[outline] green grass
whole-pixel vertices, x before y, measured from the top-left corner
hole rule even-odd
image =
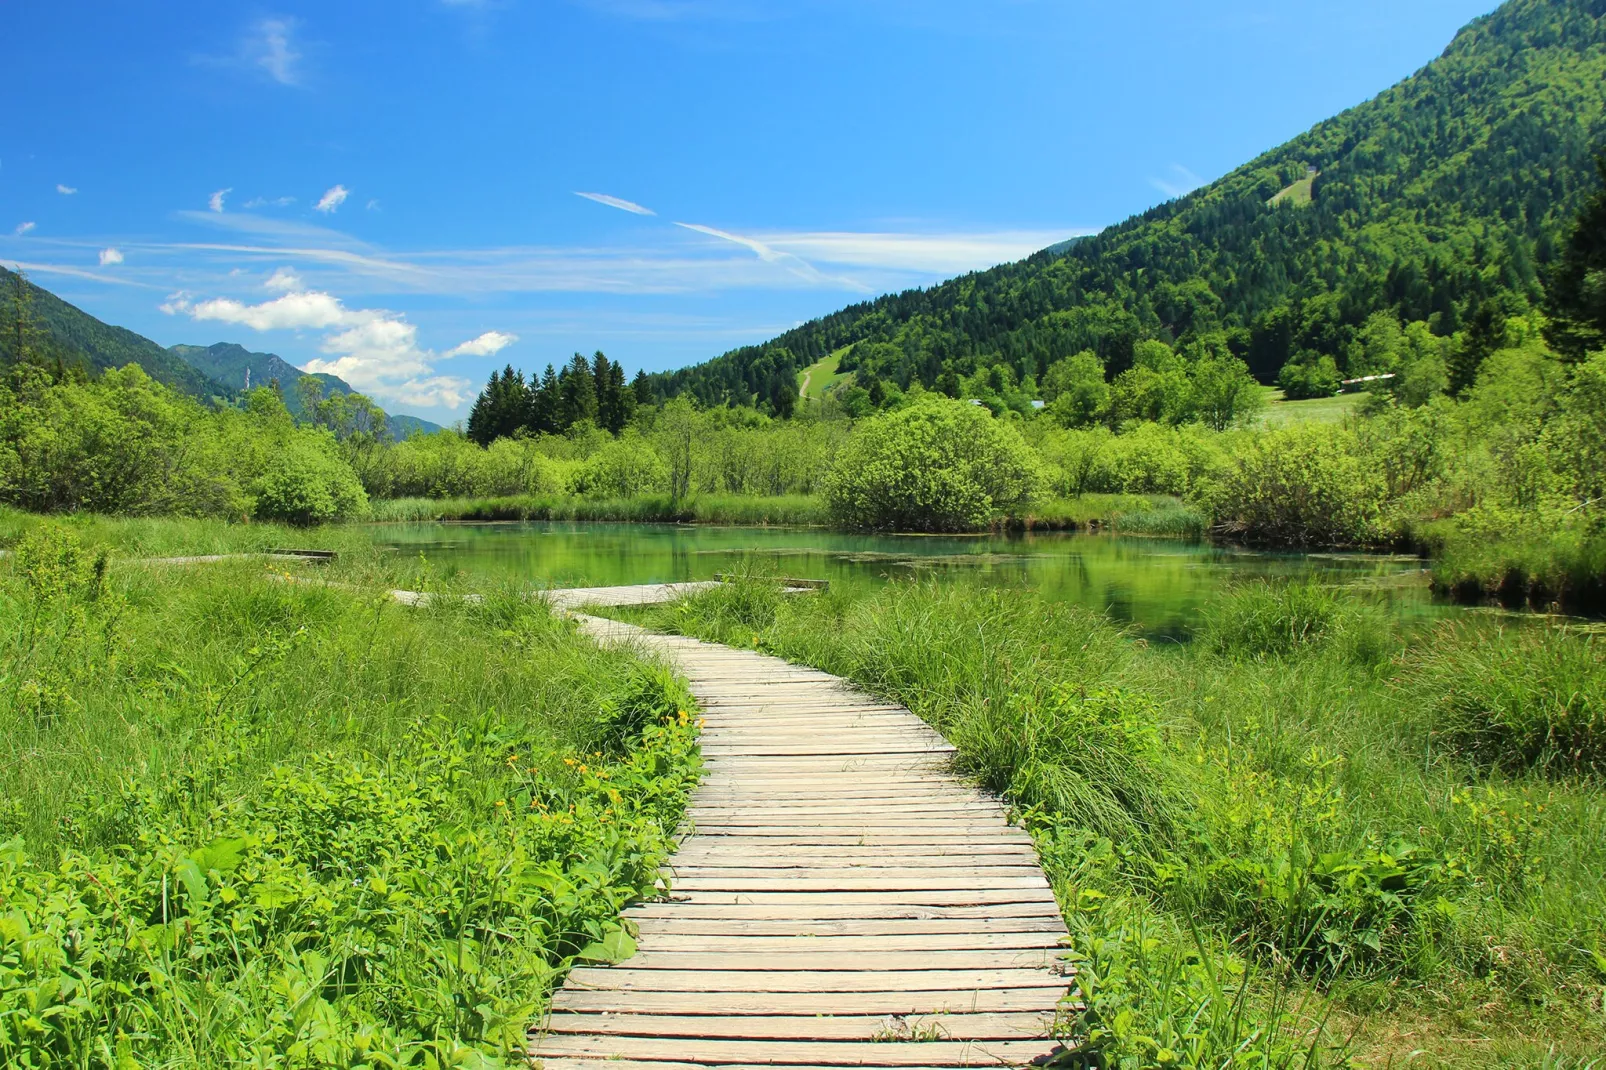
[[[1309,176],[1291,184],[1271,197],[1267,203],[1273,206],[1287,202],[1299,207],[1309,206],[1313,199],[1313,188],[1315,176]]]
[[[1434,588],[1463,602],[1493,602],[1512,607],[1529,606],[1543,610],[1556,606],[1566,611],[1598,613],[1606,606],[1606,536],[1591,533],[1581,525],[1560,523],[1541,531],[1520,520],[1502,534],[1456,531],[1453,523],[1426,530],[1427,538],[1437,545],[1432,570]]]
[[[1205,517],[1198,509],[1171,495],[1151,495],[1088,493],[1074,498],[1056,498],[1033,504],[1025,516],[1012,518],[1006,526],[1034,529],[1079,531],[1104,529],[1130,534],[1193,538],[1202,537],[1206,526]]]
[[[806,377],[808,382],[807,390],[802,394],[806,400],[821,401],[829,390],[844,379],[852,376],[853,372],[841,373],[837,371],[841,359],[848,347],[844,347],[828,355],[798,374],[798,384],[801,391]]]
[[[340,585],[288,582],[283,567],[245,561],[188,569],[147,567],[99,553],[53,527],[31,533],[0,566],[0,1064],[18,1067],[465,1066],[520,1062],[524,1032],[575,955],[609,960],[630,948],[616,917],[625,903],[652,892],[697,767],[687,693],[665,668],[595,646],[520,592],[481,586],[482,602],[443,598],[420,610]],[[467,580],[398,571],[387,559],[350,557],[321,573],[344,584],[403,583],[462,592]]]
[[[267,522],[234,522],[221,520],[171,517],[121,517],[81,514],[45,518],[0,505],[0,549],[10,549],[28,532],[46,524],[68,528],[83,545],[126,557],[143,557],[261,552],[271,548],[329,549],[347,553],[362,553],[371,548],[371,536],[359,527],[328,526],[312,528],[295,528]]]
[[[1267,405],[1258,419],[1258,426],[1265,429],[1276,429],[1304,424],[1340,423],[1356,412],[1369,396],[1364,392],[1337,395],[1333,397],[1293,401],[1285,400],[1279,387],[1261,387]]]
[[[1606,964],[1606,803],[1599,781],[1516,741],[1541,737],[1572,708],[1598,741],[1601,653],[1536,626],[1523,645],[1474,625],[1399,633],[1363,599],[1337,590],[1262,586],[1228,591],[1202,614],[1204,642],[1148,648],[1100,617],[1023,592],[897,583],[879,591],[800,598],[728,589],[642,615],[655,626],[763,649],[840,674],[908,705],[957,744],[959,768],[1013,801],[1034,833],[1094,988],[1084,995],[1103,1017],[1070,1023],[1072,1041],[1110,1044],[1104,1065],[1154,1065],[1138,1038],[1197,1021],[1242,992],[1243,1016],[1280,1066],[1326,1015],[1367,1065],[1579,1066],[1606,1047],[1599,1000]],[[1226,1041],[1208,1029],[1189,1065],[1225,1065]],[[1483,725],[1513,734],[1503,764],[1486,760]],[[1125,1039],[1097,1032],[1124,1013]],[[1561,691],[1590,696],[1570,706]],[[1540,667],[1522,687],[1524,664]]]

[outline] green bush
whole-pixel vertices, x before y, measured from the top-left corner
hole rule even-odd
[[[294,442],[269,464],[253,485],[256,517],[302,526],[359,518],[368,513],[368,497],[349,465],[328,451],[304,440]]]
[[[628,434],[616,440],[608,442],[579,466],[574,477],[574,488],[577,493],[594,498],[629,498],[665,490],[668,483],[667,467],[647,442],[637,434]]]
[[[1467,625],[1447,626],[1412,664],[1412,683],[1431,714],[1435,734],[1478,763],[1514,771],[1541,769],[1561,772],[1606,771],[1606,650],[1592,637],[1537,624],[1498,630]]]
[[[1198,496],[1211,514],[1216,532],[1258,544],[1284,546],[1339,546],[1374,545],[1386,539],[1381,520],[1386,495],[1382,477],[1361,451],[1352,433],[1336,428],[1308,425],[1277,431],[1241,441],[1233,458],[1198,490]]]
[[[1036,457],[1011,425],[994,419],[983,407],[937,398],[926,398],[904,409],[863,423],[841,451],[824,487],[824,497],[834,519],[848,527],[920,531],[961,531],[981,529],[1031,502],[1040,480]]]

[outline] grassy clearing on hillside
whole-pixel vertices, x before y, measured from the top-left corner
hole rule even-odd
[[[852,373],[838,373],[839,362],[848,347],[843,347],[818,361],[798,374],[798,384],[804,399],[819,402],[833,386]],[[806,379],[808,389],[802,390]]]
[[[54,526],[26,536],[0,568],[0,1065],[33,1067],[372,1066],[469,1067],[521,1062],[522,1036],[574,955],[608,960],[629,948],[617,911],[652,890],[698,765],[687,695],[666,668],[594,646],[520,592],[482,588],[483,602],[443,599],[416,610],[344,586],[289,582],[285,573],[248,560],[185,570],[109,561]],[[321,575],[350,585],[380,579],[460,592],[462,580],[397,573],[385,560],[343,560]]]
[[[1292,401],[1285,399],[1279,387],[1261,387],[1267,405],[1257,420],[1257,426],[1267,429],[1276,429],[1306,424],[1331,424],[1341,423],[1356,412],[1369,396],[1363,392],[1337,395],[1332,397]]]
[[[783,598],[758,581],[645,614],[657,626],[776,653],[844,675],[910,706],[959,746],[959,768],[1013,801],[1036,836],[1085,968],[1078,982],[1092,1010],[1073,1024],[1072,1038],[1104,1051],[1105,1065],[1163,1065],[1142,1037],[1174,1036],[1213,1016],[1246,977],[1248,1049],[1288,1053],[1324,1014],[1357,1033],[1354,1054],[1373,1066],[1415,1058],[1414,1066],[1581,1066],[1606,1044],[1601,1001],[1606,959],[1606,799],[1596,778],[1576,772],[1606,741],[1606,656],[1588,638],[1534,622],[1507,636],[1472,623],[1404,634],[1361,599],[1325,588],[1252,585],[1230,591],[1202,615],[1202,640],[1181,648],[1136,644],[1102,617],[1031,595],[954,585],[893,585],[871,595]],[[1181,1065],[1220,1066],[1230,1048],[1210,1027],[1185,1042]],[[1521,666],[1557,664],[1541,692]]]

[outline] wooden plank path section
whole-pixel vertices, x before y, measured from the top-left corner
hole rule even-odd
[[[1066,931],[1028,835],[1008,825],[999,803],[962,783],[946,771],[951,746],[909,711],[857,691],[841,679],[766,656],[579,615],[583,628],[601,641],[636,643],[675,661],[705,711],[705,776],[689,807],[692,832],[673,859],[671,897],[626,911],[639,930],[638,954],[617,966],[574,968],[543,1025],[531,1033],[531,1053],[546,1070],[786,1066],[795,1068],[1027,1066],[1045,1060],[1060,1048],[1047,1037],[1068,982],[1056,949]],[[559,605],[647,603],[664,597],[597,590],[568,592]]]

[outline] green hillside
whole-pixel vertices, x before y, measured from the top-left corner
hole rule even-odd
[[[303,404],[294,384],[301,378],[311,376],[323,384],[326,393],[353,393],[352,388],[339,377],[325,373],[313,374],[304,372],[275,354],[250,351],[235,343],[218,343],[211,346],[176,345],[168,348],[171,353],[233,391],[245,390],[248,372],[252,386],[264,386],[276,379],[281,386],[287,407],[298,418],[303,415]]]
[[[154,379],[197,398],[231,399],[245,388],[246,368],[251,369],[251,385],[262,386],[276,379],[280,383],[286,406],[299,420],[306,414],[294,384],[306,374],[275,354],[251,352],[234,343],[219,343],[209,347],[178,345],[168,348],[124,328],[109,325],[10,271],[0,267],[0,366],[15,360],[17,307],[19,295],[26,303],[36,336],[30,342],[50,362],[77,369],[92,377],[127,364],[136,364]],[[396,438],[440,430],[440,426],[415,416],[387,416],[387,425]],[[321,373],[310,376],[322,382],[326,393],[355,393],[352,387],[337,376]]]
[[[849,307],[757,345],[654,379],[657,394],[688,393],[707,403],[752,401],[815,362],[849,345],[838,369],[932,387],[982,368],[1006,363],[1020,380],[1086,348],[1096,351],[1112,375],[1130,364],[1135,343],[1146,339],[1230,349],[1263,381],[1271,382],[1285,363],[1332,357],[1342,373],[1374,366],[1367,325],[1423,323],[1440,337],[1457,338],[1472,361],[1499,342],[1504,325],[1528,312],[1541,298],[1543,269],[1554,259],[1563,227],[1595,181],[1590,155],[1606,138],[1606,0],[1513,0],[1463,29],[1440,57],[1408,79],[1200,189],[1090,237],[1004,266]]]
[[[33,321],[43,331],[42,348],[65,364],[78,365],[93,375],[134,362],[153,378],[197,397],[230,394],[230,389],[155,342],[126,329],[108,325],[31,282],[23,281],[13,272],[0,267],[0,298],[7,307],[1,315],[9,324],[14,318],[11,308],[20,283],[30,297]],[[11,331],[0,332],[0,364],[14,359]]]

